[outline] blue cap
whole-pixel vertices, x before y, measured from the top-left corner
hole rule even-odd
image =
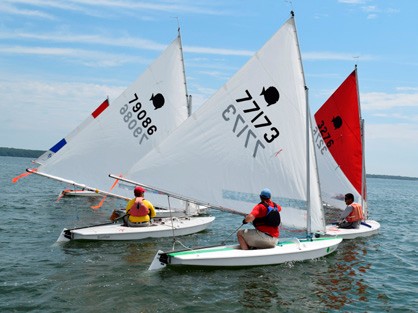
[[[270,189],[266,188],[262,190],[260,194],[260,197],[268,199],[272,198],[271,197],[271,193]]]

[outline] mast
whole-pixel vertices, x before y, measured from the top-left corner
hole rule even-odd
[[[187,108],[188,116],[190,116],[192,112],[191,101],[191,95],[188,94],[187,84],[186,77],[185,67],[183,50],[182,45],[181,35],[180,31],[180,27],[178,24],[178,35],[180,47],[181,57],[183,72],[184,81],[185,93],[187,104]]]
[[[367,219],[367,215],[366,190],[366,182],[365,161],[365,150],[364,129],[364,120],[361,115],[361,106],[360,102],[359,89],[357,71],[357,63],[354,70],[355,72],[356,83],[356,87],[358,103],[359,118],[360,124],[360,136],[361,140],[362,158],[362,175],[361,180],[362,178],[361,187],[361,205],[363,209],[365,217],[365,219]]]
[[[294,25],[295,34],[298,51],[299,58],[300,60],[300,64],[302,72],[303,82],[305,90],[306,108],[305,106],[306,124],[306,182],[306,194],[307,200],[306,198],[307,212],[307,234],[311,234],[311,212],[310,179],[310,147],[309,142],[310,138],[309,129],[309,119],[310,113],[309,115],[308,94],[308,88],[306,85],[304,73],[303,66],[301,59],[301,55],[298,37],[297,34],[293,11],[291,11],[291,15]]]
[[[177,17],[178,27],[178,35],[180,47],[181,57],[182,65],[185,90],[186,101],[187,103],[187,116],[190,117],[192,112],[192,99],[191,95],[188,94],[187,84],[185,68],[184,57],[182,45],[181,35],[179,23],[178,19]],[[189,208],[189,201],[186,200],[186,207]]]
[[[311,234],[311,215],[310,204],[311,206],[310,197],[310,152],[309,137],[310,139],[309,130],[309,115],[308,94],[308,88],[309,87],[305,86],[306,108],[306,113],[305,111],[306,117],[306,166],[307,174],[306,172],[307,178],[307,234]]]

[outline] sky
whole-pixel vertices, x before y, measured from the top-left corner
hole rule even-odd
[[[281,26],[290,16],[290,10],[294,11],[306,82],[309,89],[309,103],[313,114],[357,66],[362,115],[365,120],[366,171],[370,174],[398,175],[418,177],[418,30],[418,3],[414,0],[216,0],[137,0],[0,0],[0,147],[47,150],[77,127],[108,96],[110,101],[120,95],[175,38],[180,25],[188,90],[193,98],[193,110],[197,109],[237,71]]]

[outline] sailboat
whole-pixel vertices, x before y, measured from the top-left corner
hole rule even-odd
[[[353,194],[356,202],[362,205],[365,219],[361,224],[359,229],[341,229],[331,224],[326,226],[326,235],[338,235],[345,239],[353,239],[357,237],[366,237],[378,233],[381,225],[376,221],[368,219],[368,208],[366,196],[365,162],[364,153],[364,121],[361,117],[361,112],[358,89],[357,66],[353,71],[330,97],[318,110],[314,115],[315,121],[314,137],[317,156],[322,198],[326,206],[344,210],[346,206],[344,199],[344,194],[349,193]]]
[[[319,230],[325,231],[325,223],[319,189],[306,89],[294,19],[293,15],[264,46],[220,89],[155,149],[135,164],[121,180],[126,182],[160,190],[172,195],[184,197],[210,207],[242,215],[246,215],[259,200],[259,191],[266,187],[272,190],[273,200],[282,206],[281,218],[283,226],[307,230],[307,237],[302,239],[297,238],[281,239],[276,247],[271,249],[240,250],[237,245],[220,244],[210,248],[192,248],[179,252],[174,251],[157,253],[151,269],[162,264],[201,266],[247,266],[273,264],[319,258],[335,251],[342,239],[326,237],[314,238],[310,235]],[[150,175],[157,167],[161,173],[158,177]],[[196,174],[201,178],[195,181]]]
[[[113,101],[106,100],[82,123],[66,137],[62,139],[34,162],[38,164],[37,173],[41,173],[91,186],[98,190],[108,190],[112,182],[106,176],[111,172],[125,173],[131,166],[152,149],[188,117],[189,99],[185,79],[180,32],[177,37],[155,61],[146,69],[144,73]],[[122,187],[117,186],[114,192],[132,198],[132,189],[127,191]]]
[[[60,197],[70,197],[74,196],[91,197],[102,197],[102,195],[93,191],[82,189],[65,189],[61,191]]]
[[[124,173],[135,163],[155,147],[188,117],[189,105],[189,99],[186,86],[180,32],[178,36],[146,70],[143,74],[118,97],[113,101],[106,100],[92,113],[90,117],[68,136],[62,139],[43,155],[35,161],[39,166],[36,170],[28,169],[29,172],[79,187],[85,190],[109,196],[114,196],[125,200],[133,197],[133,188],[126,189],[118,184],[112,193],[104,191],[109,189],[111,182],[108,177],[109,173],[117,171],[119,175]],[[172,201],[169,205],[166,197],[156,193],[147,192],[145,197],[157,207],[185,210],[187,204]],[[204,229],[210,226],[214,218],[208,216],[197,219],[185,218],[177,228],[186,228],[197,223]],[[140,239],[144,236],[145,229],[137,230]],[[155,171],[152,175],[158,175],[159,171]],[[96,231],[91,226],[88,231]]]

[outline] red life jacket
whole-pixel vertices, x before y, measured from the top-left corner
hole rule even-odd
[[[144,198],[142,197],[137,197],[135,202],[132,205],[129,211],[129,215],[137,217],[145,216],[149,214],[149,210],[147,206],[145,206],[143,202]],[[140,203],[138,203],[138,198],[140,201]]]
[[[350,222],[350,223],[363,220],[363,213],[361,205],[353,202],[351,205],[353,208],[352,212],[345,218],[348,221],[346,222]]]

